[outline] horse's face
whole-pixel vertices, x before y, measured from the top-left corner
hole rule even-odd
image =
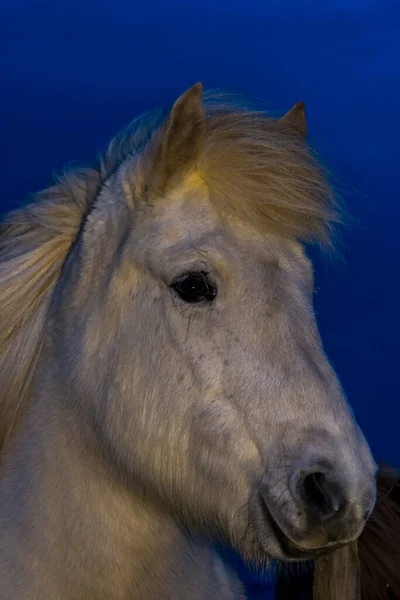
[[[138,486],[188,527],[228,541],[245,556],[258,560],[266,556],[298,559],[358,537],[375,500],[375,465],[368,447],[349,410],[336,377],[323,352],[312,308],[313,270],[300,245],[273,233],[262,235],[233,218],[221,218],[199,177],[188,177],[169,191],[167,199],[155,196],[150,203],[130,198],[135,165],[120,170],[102,193],[66,266],[58,310],[60,338],[57,359],[79,402],[95,420],[99,436]]]

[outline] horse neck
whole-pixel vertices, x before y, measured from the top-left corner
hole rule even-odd
[[[214,553],[207,544],[198,544],[188,540],[172,520],[116,479],[82,434],[77,418],[52,396],[51,402],[43,398],[35,399],[22,428],[5,458],[0,483],[0,529],[3,535],[0,550],[0,590],[11,588],[6,598],[24,600],[35,596],[35,591],[55,600],[74,600],[171,598],[184,597],[199,598],[207,597],[215,582]]]

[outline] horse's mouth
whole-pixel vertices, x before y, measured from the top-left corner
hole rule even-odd
[[[304,549],[294,543],[282,530],[271,514],[264,500],[261,497],[261,504],[264,516],[268,523],[284,557],[289,561],[303,561],[317,559],[315,558],[329,554],[334,550],[343,546],[343,544],[330,545],[325,548],[310,550]]]

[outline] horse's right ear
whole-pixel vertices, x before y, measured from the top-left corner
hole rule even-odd
[[[195,165],[204,140],[205,126],[205,119],[202,99],[203,85],[198,83],[185,92],[174,104],[162,131],[162,136],[159,154],[158,190],[163,189],[174,179],[191,170]]]

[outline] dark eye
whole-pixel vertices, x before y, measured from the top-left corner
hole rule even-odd
[[[189,303],[196,303],[207,300],[207,301],[211,301],[216,297],[217,291],[215,287],[210,282],[206,273],[201,271],[196,272],[191,272],[183,275],[174,281],[171,287],[175,290],[182,300]]]

